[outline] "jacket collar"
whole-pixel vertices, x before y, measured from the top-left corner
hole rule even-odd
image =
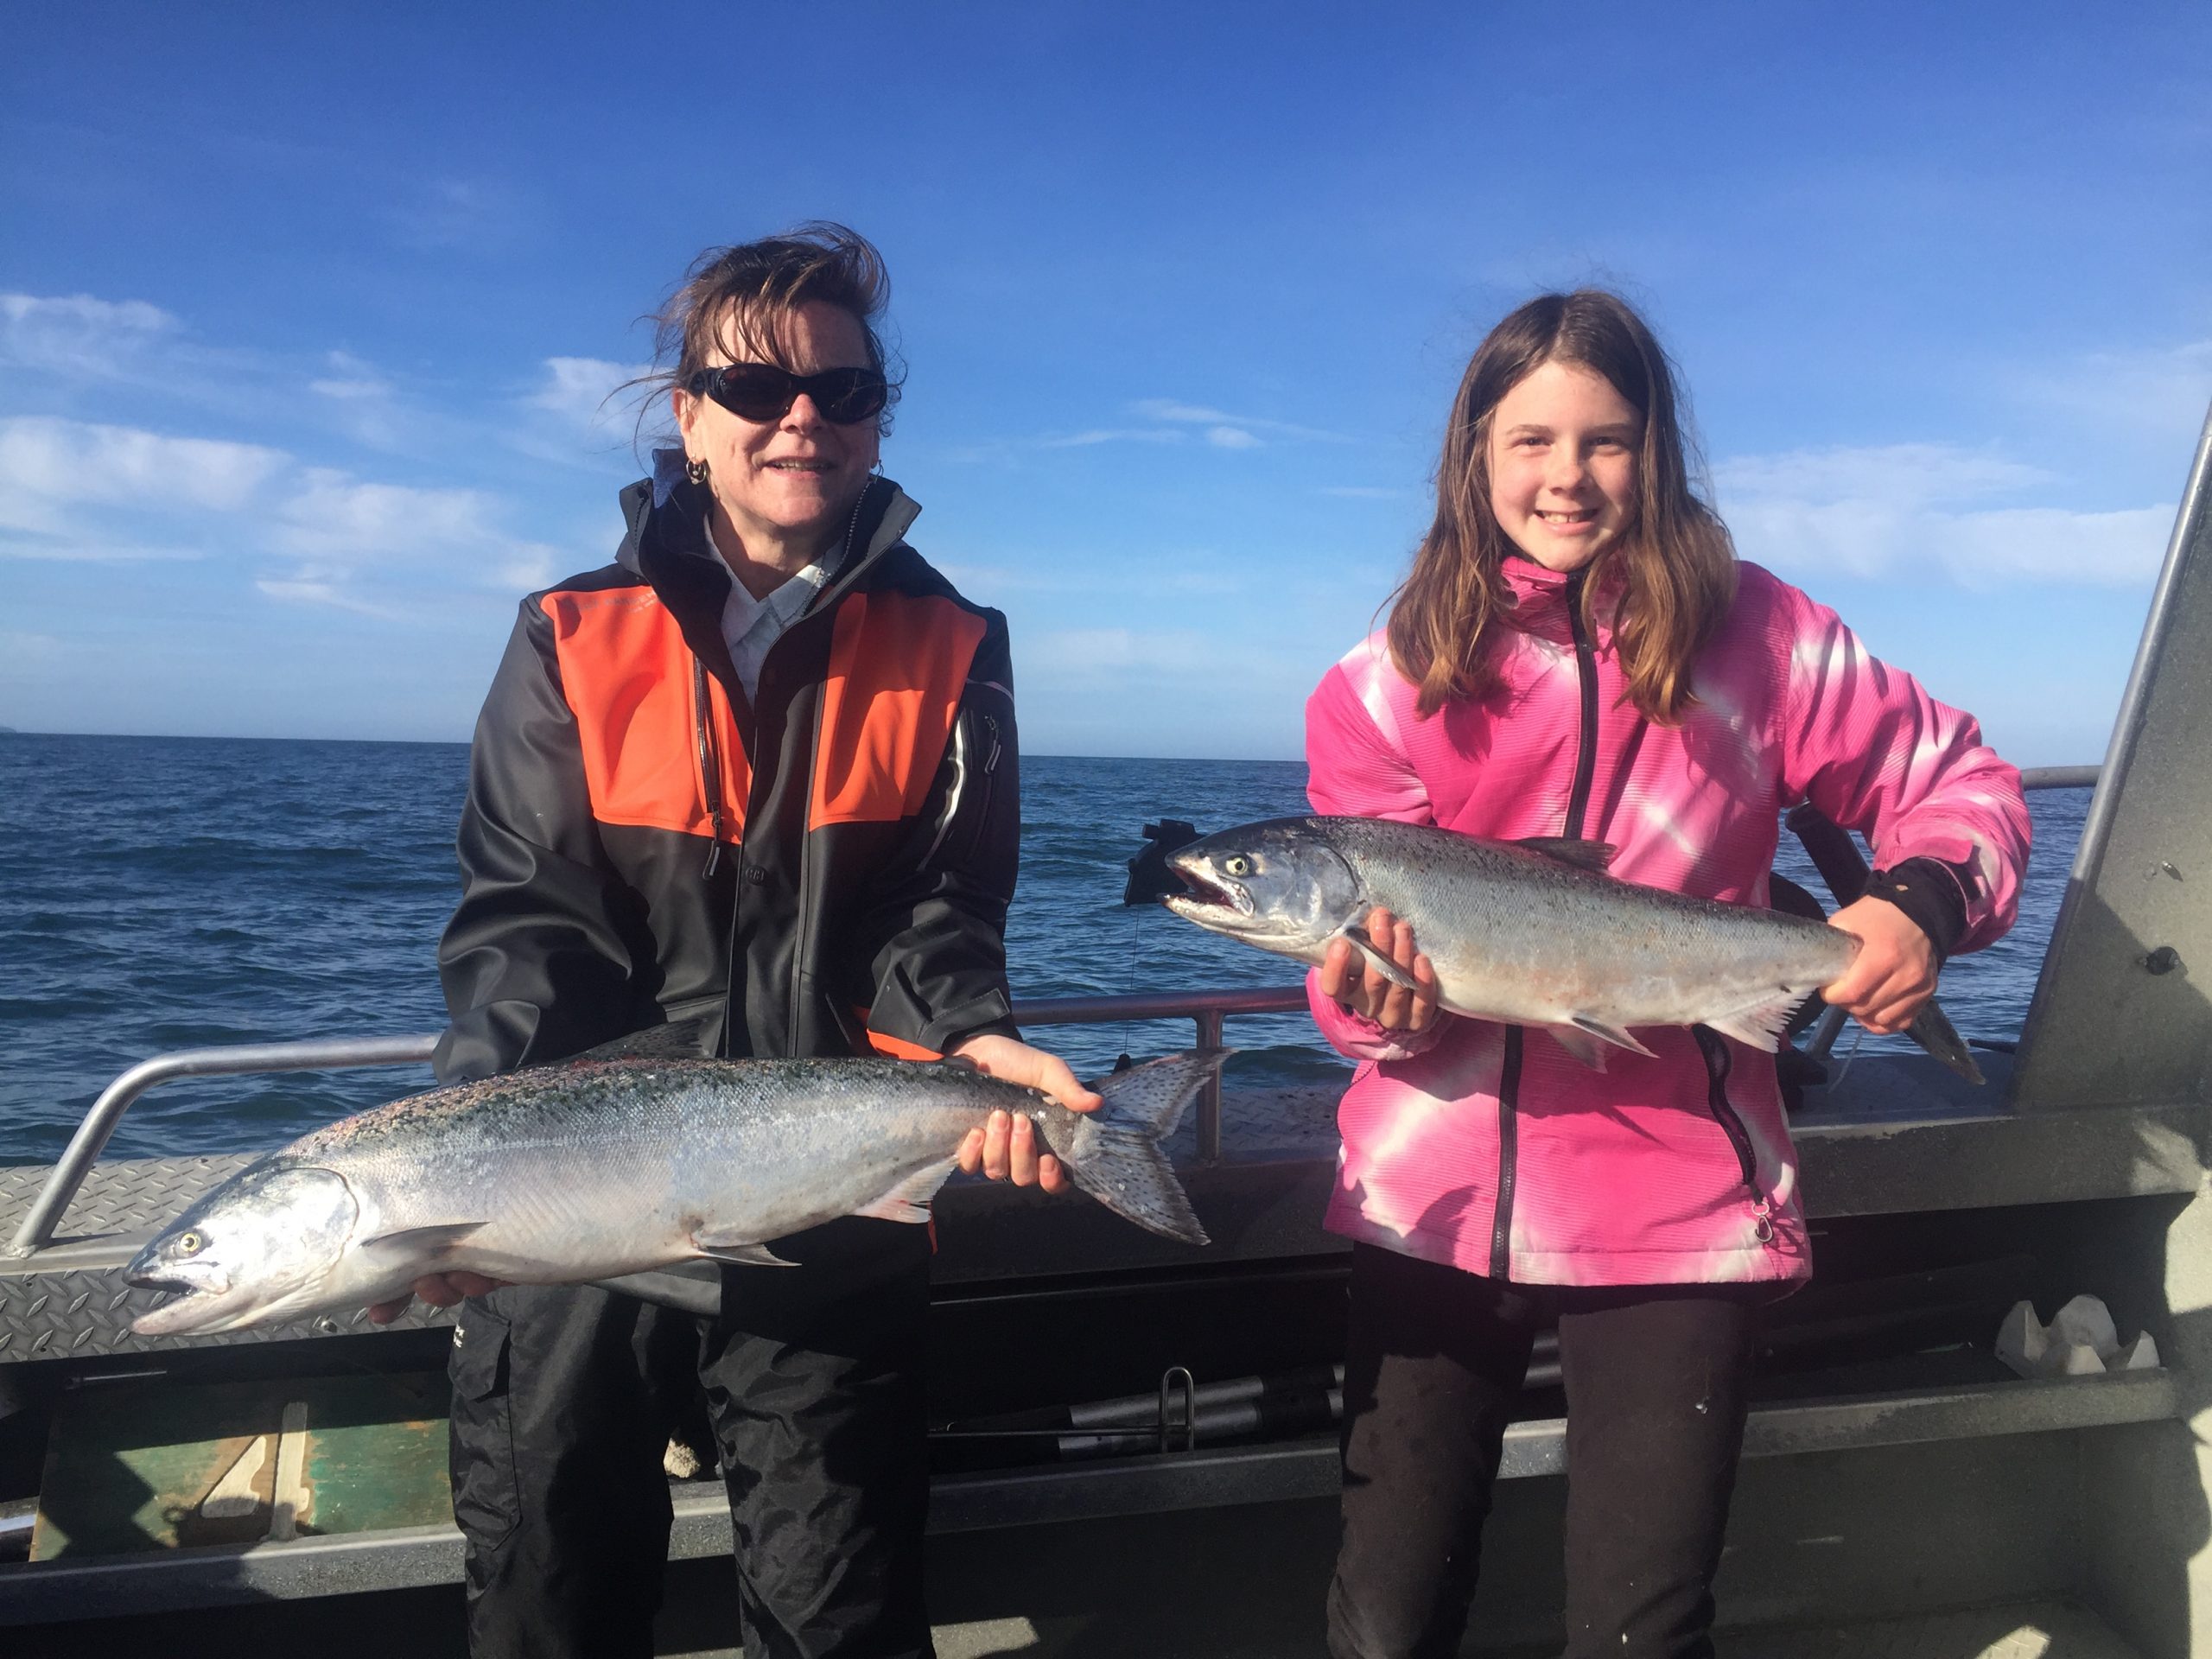
[[[625,487],[620,497],[626,529],[616,561],[651,586],[673,613],[691,649],[728,688],[739,683],[721,627],[721,611],[734,577],[711,542],[706,525],[711,502],[706,487],[690,481],[682,449],[656,449],[652,474]],[[855,505],[832,577],[801,614],[818,613],[863,582],[871,569],[896,546],[921,509],[893,481],[880,476],[869,478]]]
[[[1571,607],[1580,602],[1582,588],[1590,573],[1587,565],[1574,572],[1555,572],[1524,555],[1511,553],[1502,561],[1501,574],[1513,601],[1512,623],[1525,631],[1564,641],[1572,638]],[[1618,575],[1600,576],[1592,599],[1592,615],[1601,631],[1610,630],[1620,594]]]

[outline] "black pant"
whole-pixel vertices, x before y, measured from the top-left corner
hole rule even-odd
[[[1535,1333],[1547,1313],[1556,1316],[1567,1399],[1566,1659],[1702,1659],[1713,1654],[1711,1578],[1718,1564],[1741,1439],[1755,1307],[1775,1294],[1771,1287],[1702,1286],[1562,1288],[1507,1285],[1375,1247],[1355,1245],[1344,1395],[1343,1537],[1328,1608],[1330,1653],[1337,1659],[1442,1659],[1458,1652],[1477,1581],[1480,1526],[1489,1512],[1505,1427],[1520,1395]]]
[[[671,1427],[701,1383],[722,1457],[736,1543],[740,1618],[749,1659],[898,1659],[932,1654],[923,1593],[922,1548],[928,1489],[924,1388],[929,1257],[925,1228],[852,1217],[777,1243],[797,1267],[727,1269],[721,1319],[705,1321],[592,1287],[508,1287],[464,1305],[452,1355],[451,1460],[455,1517],[466,1537],[469,1647],[476,1659],[613,1659],[650,1655],[671,1519],[663,1456]]]

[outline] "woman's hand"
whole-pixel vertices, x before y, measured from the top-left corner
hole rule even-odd
[[[1319,970],[1319,985],[1325,995],[1389,1030],[1424,1031],[1438,1019],[1435,975],[1427,957],[1416,953],[1411,924],[1396,920],[1387,909],[1377,907],[1367,919],[1367,936],[1419,988],[1412,990],[1385,979],[1348,940],[1338,938],[1331,944]]]
[[[1016,1185],[1038,1185],[1053,1194],[1068,1190],[1073,1184],[1055,1156],[1038,1151],[1033,1122],[1027,1116],[995,1110],[985,1128],[971,1130],[958,1150],[958,1166],[965,1173],[973,1173],[980,1167],[990,1179],[1010,1179]],[[1084,1088],[1065,1063],[1058,1057],[1003,1035],[984,1034],[968,1039],[954,1047],[950,1057],[963,1059],[994,1078],[1040,1090],[1071,1110],[1090,1112],[1103,1103],[1101,1096]]]
[[[416,1281],[412,1294],[368,1307],[370,1322],[379,1325],[388,1324],[404,1315],[415,1296],[435,1307],[451,1307],[467,1297],[485,1294],[507,1283],[470,1272],[457,1271],[448,1274],[428,1274]]]
[[[1828,918],[1829,925],[1859,938],[1862,946],[1843,975],[1822,990],[1823,1000],[1856,1017],[1872,1033],[1886,1035],[1905,1030],[1935,991],[1938,971],[1934,949],[1926,934],[1899,907],[1880,898],[1864,897]]]

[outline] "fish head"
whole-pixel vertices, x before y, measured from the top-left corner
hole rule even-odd
[[[125,1281],[135,1287],[181,1292],[132,1322],[134,1333],[150,1336],[223,1332],[327,1305],[359,1217],[359,1204],[344,1178],[326,1167],[282,1163],[253,1165],[199,1200],[140,1251],[125,1269]]]
[[[1163,897],[1163,905],[1186,920],[1264,950],[1307,961],[1319,962],[1330,939],[1369,907],[1357,877],[1319,822],[1303,818],[1274,820],[1228,830],[1198,840],[1169,855],[1166,863],[1185,890]]]

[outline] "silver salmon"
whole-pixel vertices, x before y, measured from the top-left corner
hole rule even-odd
[[[1176,1054],[1116,1073],[1094,1085],[1105,1104],[1086,1115],[957,1063],[874,1059],[583,1058],[429,1091],[333,1123],[262,1158],[202,1198],[138,1254],[125,1271],[130,1284],[182,1293],[133,1322],[142,1336],[220,1332],[392,1300],[425,1273],[460,1270],[525,1284],[598,1281],[698,1260],[781,1266],[768,1243],[842,1215],[923,1223],[966,1135],[998,1109],[1028,1116],[1077,1186],[1135,1224],[1181,1243],[1207,1239],[1160,1144],[1228,1050]]]
[[[1436,976],[1438,1004],[1453,1014],[1542,1028],[1585,1063],[1602,1071],[1608,1045],[1649,1055],[1635,1027],[1702,1025],[1770,1052],[1797,1003],[1843,974],[1860,945],[1855,936],[1805,918],[1624,882],[1604,873],[1613,849],[1604,843],[1547,838],[1506,843],[1424,826],[1352,817],[1278,819],[1224,830],[1185,846],[1166,861],[1188,891],[1164,896],[1163,904],[1186,920],[1256,947],[1318,965],[1335,938],[1346,938],[1384,978],[1411,983],[1365,934],[1366,918],[1378,906],[1413,925],[1416,950],[1428,957]],[[1910,1033],[1950,1068],[1976,1084],[1983,1081],[1968,1050],[1931,999]]]

